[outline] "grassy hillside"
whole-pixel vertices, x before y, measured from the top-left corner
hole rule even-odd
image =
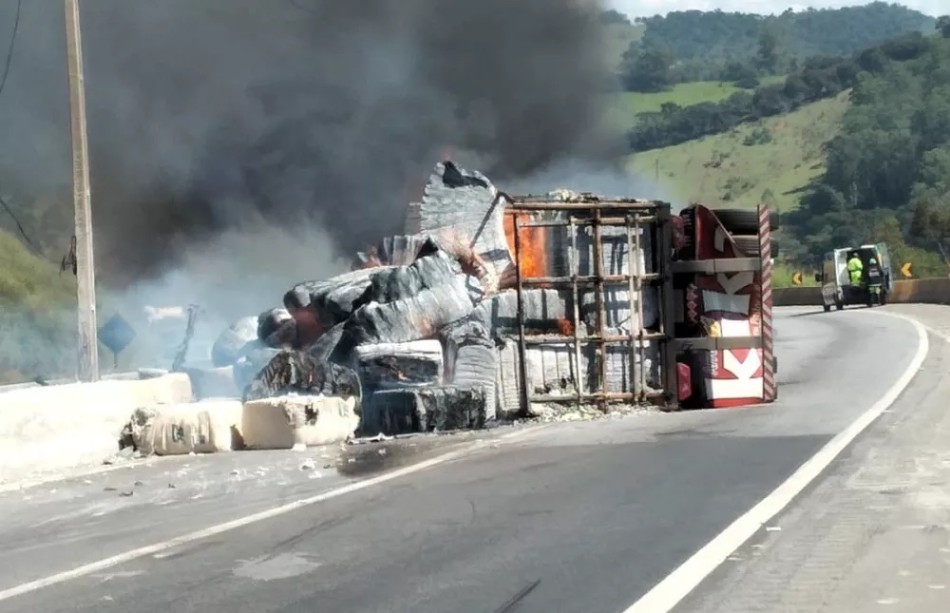
[[[703,203],[712,206],[753,206],[764,200],[774,204],[782,212],[797,207],[798,192],[824,171],[823,145],[840,129],[842,117],[848,106],[849,93],[845,92],[834,98],[807,105],[795,112],[744,125],[728,133],[707,137],[670,147],[643,152],[630,156],[628,166],[641,178],[658,181],[660,193],[677,200]]]
[[[0,304],[15,303],[31,309],[41,308],[53,304],[60,304],[69,301],[73,295],[75,286],[71,275],[60,275],[58,268],[50,262],[30,253],[17,238],[4,230],[0,230]]]
[[[75,358],[70,348],[74,346],[75,314],[74,308],[75,282],[71,274],[65,273],[61,276],[57,267],[50,262],[30,253],[16,237],[0,229],[0,331],[0,383],[21,381],[41,374],[52,377],[66,373]]]
[[[611,95],[608,104],[611,121],[622,129],[629,128],[634,122],[637,114],[651,112],[659,112],[664,104],[671,103],[684,107],[706,102],[721,102],[737,91],[753,91],[740,89],[731,83],[719,81],[700,81],[679,84],[667,91],[652,93],[624,92]],[[760,84],[767,85],[784,82],[785,76],[772,76],[761,79]]]

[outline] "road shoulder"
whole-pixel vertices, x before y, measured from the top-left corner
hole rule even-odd
[[[942,611],[950,608],[950,529],[950,414],[946,410],[950,387],[950,346],[945,337],[950,328],[950,308],[927,305],[905,305],[887,310],[916,318],[940,335],[931,334],[930,352],[913,384],[806,492],[789,509],[765,525],[675,609],[681,611],[880,611],[882,607],[905,611]]]

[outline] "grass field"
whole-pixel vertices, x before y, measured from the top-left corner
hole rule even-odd
[[[75,280],[69,271],[60,275],[58,267],[51,262],[29,252],[15,236],[4,230],[0,230],[0,342],[0,384],[22,381],[37,375],[60,376],[66,373],[67,366],[74,358],[74,353],[67,348],[74,346],[75,312],[71,308],[75,300]]]
[[[633,113],[656,112],[660,111],[663,104],[669,102],[682,106],[688,106],[704,102],[720,102],[741,89],[728,82],[714,81],[701,81],[697,82],[679,84],[668,91],[652,93],[642,93],[628,92],[617,95],[619,105],[626,108]],[[760,83],[763,85],[781,82],[786,78],[783,76],[763,78]]]
[[[60,304],[71,300],[75,286],[71,273],[60,275],[58,268],[51,262],[32,254],[15,236],[4,230],[0,230],[0,304],[13,303],[33,309],[52,304]]]
[[[734,93],[742,90],[729,82],[711,81],[678,84],[668,91],[653,93],[645,93],[627,92],[611,95],[607,105],[610,121],[622,129],[627,129],[635,123],[637,113],[659,112],[665,103],[673,103],[682,106],[689,106],[705,102],[718,102],[724,100]],[[762,79],[762,85],[784,81],[784,75]]]
[[[630,155],[627,166],[646,183],[653,184],[665,198],[685,202],[698,202],[712,206],[753,206],[764,201],[774,205],[780,212],[796,208],[800,189],[824,171],[823,146],[839,129],[842,117],[848,106],[849,92],[811,104],[789,114],[743,125],[728,133],[711,136],[670,147]]]

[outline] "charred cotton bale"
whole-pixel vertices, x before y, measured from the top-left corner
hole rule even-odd
[[[445,348],[446,376],[447,382],[459,387],[476,388],[486,390],[486,419],[496,419],[496,395],[495,382],[497,374],[497,351],[489,328],[479,319],[470,316],[444,328],[440,333]]]
[[[485,408],[486,394],[484,389],[470,388],[455,386],[444,386],[415,390],[415,394],[420,398],[426,415],[427,429],[431,431],[444,431],[464,429],[478,429],[484,427],[486,420]]]
[[[522,301],[527,329],[535,331],[555,331],[559,329],[559,323],[568,319],[569,308],[568,297],[557,290],[549,289],[530,289],[522,291]],[[518,326],[517,294],[516,290],[508,290],[483,301],[474,309],[481,321],[490,329],[495,331],[516,330]]]
[[[369,286],[360,297],[353,302],[354,310],[372,302],[385,303],[396,302],[413,297],[423,290],[435,288],[449,283],[462,272],[459,263],[437,248],[433,241],[427,241],[422,256],[409,265],[380,270],[377,274],[373,275]]]
[[[363,421],[361,425],[361,431],[363,435],[373,436],[380,433],[392,436],[427,431],[427,424],[425,410],[420,398],[410,388],[401,390],[384,390],[374,393],[364,409]]]
[[[407,265],[416,260],[421,249],[428,237],[424,235],[397,235],[383,239],[380,250],[380,256],[383,262],[393,265]]]
[[[319,362],[330,361],[337,363],[345,363],[346,356],[341,356],[338,350],[344,335],[345,323],[339,323],[322,334],[318,340],[304,350],[315,360]]]
[[[296,323],[288,310],[284,308],[273,308],[258,315],[257,339],[267,346],[274,348],[293,346],[296,342]]]
[[[409,208],[414,221],[419,220],[410,230],[436,235],[448,232],[452,235],[463,237],[483,264],[492,270],[485,276],[495,280],[513,264],[504,229],[504,203],[494,185],[481,173],[460,168],[449,160],[436,165],[425,188],[422,202]],[[489,291],[493,291],[495,287],[485,287]]]
[[[282,351],[274,357],[254,379],[246,389],[244,395],[245,402],[249,400],[280,396],[290,393],[360,398],[361,390],[358,376],[352,369],[326,361],[318,361],[306,352],[296,351]]]
[[[355,351],[357,369],[363,388],[374,390],[426,386],[441,383],[443,376],[443,355],[442,346],[438,340],[431,339],[404,343],[396,343],[358,346]]]
[[[605,325],[636,333],[641,327],[652,328],[656,326],[659,316],[657,295],[654,287],[644,286],[639,295],[632,295],[628,286],[615,286],[604,288],[604,303]],[[654,272],[652,257],[651,234],[644,229],[640,230],[640,249],[628,243],[627,228],[606,227],[601,230],[601,267],[605,275],[625,275],[637,272],[648,273]],[[584,276],[596,274],[597,269],[591,228],[577,228],[576,241],[578,274]],[[597,297],[595,291],[585,290],[580,294],[580,312],[588,325],[595,326],[597,319]],[[643,323],[639,322],[641,306],[643,314]]]
[[[345,334],[351,347],[365,344],[400,343],[434,337],[439,329],[451,322],[463,318],[473,310],[473,304],[464,275],[458,275],[449,283],[421,291],[416,295],[400,301],[383,304],[373,302],[362,307],[354,313],[346,323]]]
[[[442,346],[438,340],[431,339],[404,343],[377,344],[360,346],[355,349],[353,358],[365,395],[362,430],[369,435],[382,431],[381,414],[374,410],[375,404],[372,398],[378,393],[392,389],[415,388],[440,384],[443,379],[443,353]]]
[[[485,410],[486,393],[484,389],[449,386],[438,386],[407,390],[390,390],[376,394],[373,401],[374,409],[380,416],[380,431],[386,434],[399,434],[411,432],[425,432],[483,428],[487,420]]]
[[[281,349],[273,348],[264,346],[260,341],[253,341],[251,345],[244,350],[244,354],[234,365],[233,371],[234,381],[238,389],[243,391],[251,384],[254,379],[268,364],[274,357],[281,353]]]
[[[284,306],[296,321],[300,346],[307,346],[317,339],[327,329],[346,320],[354,311],[353,302],[361,296],[371,284],[374,275],[392,267],[379,267],[353,271],[325,281],[316,281],[301,283],[295,286],[284,295]]]
[[[212,362],[215,367],[220,367],[234,364],[242,355],[242,350],[247,343],[257,338],[257,317],[245,317],[230,325],[218,338],[212,346]]]

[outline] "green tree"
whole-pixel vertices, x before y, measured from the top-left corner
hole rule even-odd
[[[932,33],[936,19],[897,4],[876,1],[865,5],[845,8],[801,11],[786,11],[779,15],[764,16],[737,12],[688,10],[671,12],[663,16],[650,17],[640,20],[646,26],[643,38],[644,44],[662,42],[670,46],[677,60],[675,72],[688,72],[691,80],[714,80],[729,62],[757,62],[760,50],[765,52],[766,66],[771,65],[771,51],[779,51],[779,70],[790,67],[792,62],[816,55],[840,56],[849,55],[911,32]],[[781,43],[770,51],[770,47],[776,42]]]
[[[950,15],[946,15],[938,17],[936,24],[937,29],[941,34],[944,38],[950,38]]]
[[[779,36],[774,27],[766,26],[762,30],[759,36],[756,60],[759,69],[768,74],[776,74],[779,68],[781,57]]]
[[[662,91],[669,88],[673,82],[671,68],[675,61],[675,57],[667,44],[661,43],[647,45],[641,48],[634,42],[624,55],[622,67],[623,82],[628,91],[645,92],[653,92]]]
[[[609,25],[631,25],[629,18],[624,14],[618,11],[611,9],[601,11],[600,18],[602,24]]]

